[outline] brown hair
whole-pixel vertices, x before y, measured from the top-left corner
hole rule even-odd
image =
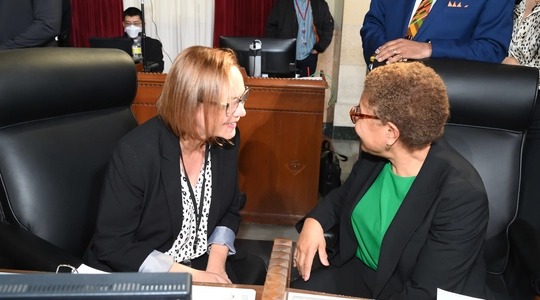
[[[438,139],[444,133],[444,125],[449,117],[449,103],[446,88],[440,76],[431,68],[426,66],[419,62],[405,62],[391,64],[376,68],[368,74],[365,80],[364,92],[367,100],[367,105],[383,123],[392,122],[400,129],[400,139],[404,146],[412,150],[422,149]]]
[[[192,46],[181,52],[175,60],[166,78],[162,92],[156,104],[158,114],[169,129],[180,138],[212,142],[217,142],[216,134],[221,125],[219,115],[225,113],[221,104],[226,102],[233,97],[232,83],[230,79],[231,67],[239,67],[233,50],[212,48],[200,46]],[[205,138],[198,129],[197,112],[200,104],[204,106]]]

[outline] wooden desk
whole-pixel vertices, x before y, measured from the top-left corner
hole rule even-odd
[[[209,286],[231,288],[253,289],[256,293],[256,300],[286,300],[289,292],[308,294],[322,296],[328,296],[343,299],[360,299],[351,297],[294,289],[289,289],[290,279],[290,275],[292,267],[292,256],[293,254],[292,241],[288,239],[275,238],[268,267],[268,271],[264,286],[258,285],[228,284],[208,283],[194,282],[193,285],[198,286]],[[7,273],[22,273],[26,274],[45,273],[43,272],[18,270],[12,270],[0,269],[0,272]],[[73,276],[77,276],[75,273]]]
[[[363,300],[359,298],[345,296],[289,288],[290,280],[290,275],[292,267],[292,257],[293,253],[292,240],[280,238],[275,238],[268,267],[268,270],[264,286],[246,285],[229,285],[206,283],[196,283],[196,285],[226,287],[231,287],[253,289],[256,291],[256,300],[287,300],[289,292],[301,293],[306,295],[327,296],[342,299],[356,299]]]
[[[131,108],[139,124],[143,123],[157,115],[157,111],[155,105],[158,98],[161,93],[166,76],[166,74],[160,73],[146,73],[138,72],[138,88],[137,93]]]
[[[282,79],[245,77],[245,85],[252,88],[245,107],[247,114],[238,124],[241,134],[240,156],[239,165],[240,176],[239,180],[240,188],[247,196],[246,206],[241,212],[246,222],[270,224],[293,225],[314,207],[318,200],[318,185],[325,91],[327,86],[325,80]],[[138,91],[132,109],[140,124],[157,115],[155,103],[161,92],[167,74],[149,73],[138,73]]]
[[[241,134],[241,142],[239,167],[240,173],[240,188],[247,194],[247,202],[242,214],[246,222],[272,224],[293,225],[314,207],[318,200],[318,186],[321,143],[326,82],[321,80],[279,79],[258,78],[248,77],[245,81],[251,90],[246,107],[247,115],[238,122]]]

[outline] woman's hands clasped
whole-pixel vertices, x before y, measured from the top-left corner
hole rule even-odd
[[[323,266],[329,266],[328,257],[326,251],[326,242],[324,236],[324,232],[322,227],[318,221],[312,218],[307,218],[304,223],[303,228],[299,236],[294,254],[294,266],[297,267],[299,274],[303,279],[305,281],[309,280],[315,254],[318,250],[320,260]]]

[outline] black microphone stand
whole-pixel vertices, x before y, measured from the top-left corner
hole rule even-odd
[[[148,65],[147,67],[146,47],[146,40],[145,25],[145,21],[144,14],[145,16],[144,9],[144,0],[141,0],[141,10],[142,14],[141,17],[142,27],[141,42],[141,46],[143,62],[143,72],[149,72]]]

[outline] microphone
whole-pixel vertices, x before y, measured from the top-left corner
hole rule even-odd
[[[261,67],[261,55],[262,43],[260,40],[256,39],[249,45],[249,76],[257,77],[261,77],[262,76]]]
[[[144,0],[141,0],[141,19],[142,25],[141,44],[143,60],[143,72],[148,72],[146,52],[146,40],[145,23]]]

